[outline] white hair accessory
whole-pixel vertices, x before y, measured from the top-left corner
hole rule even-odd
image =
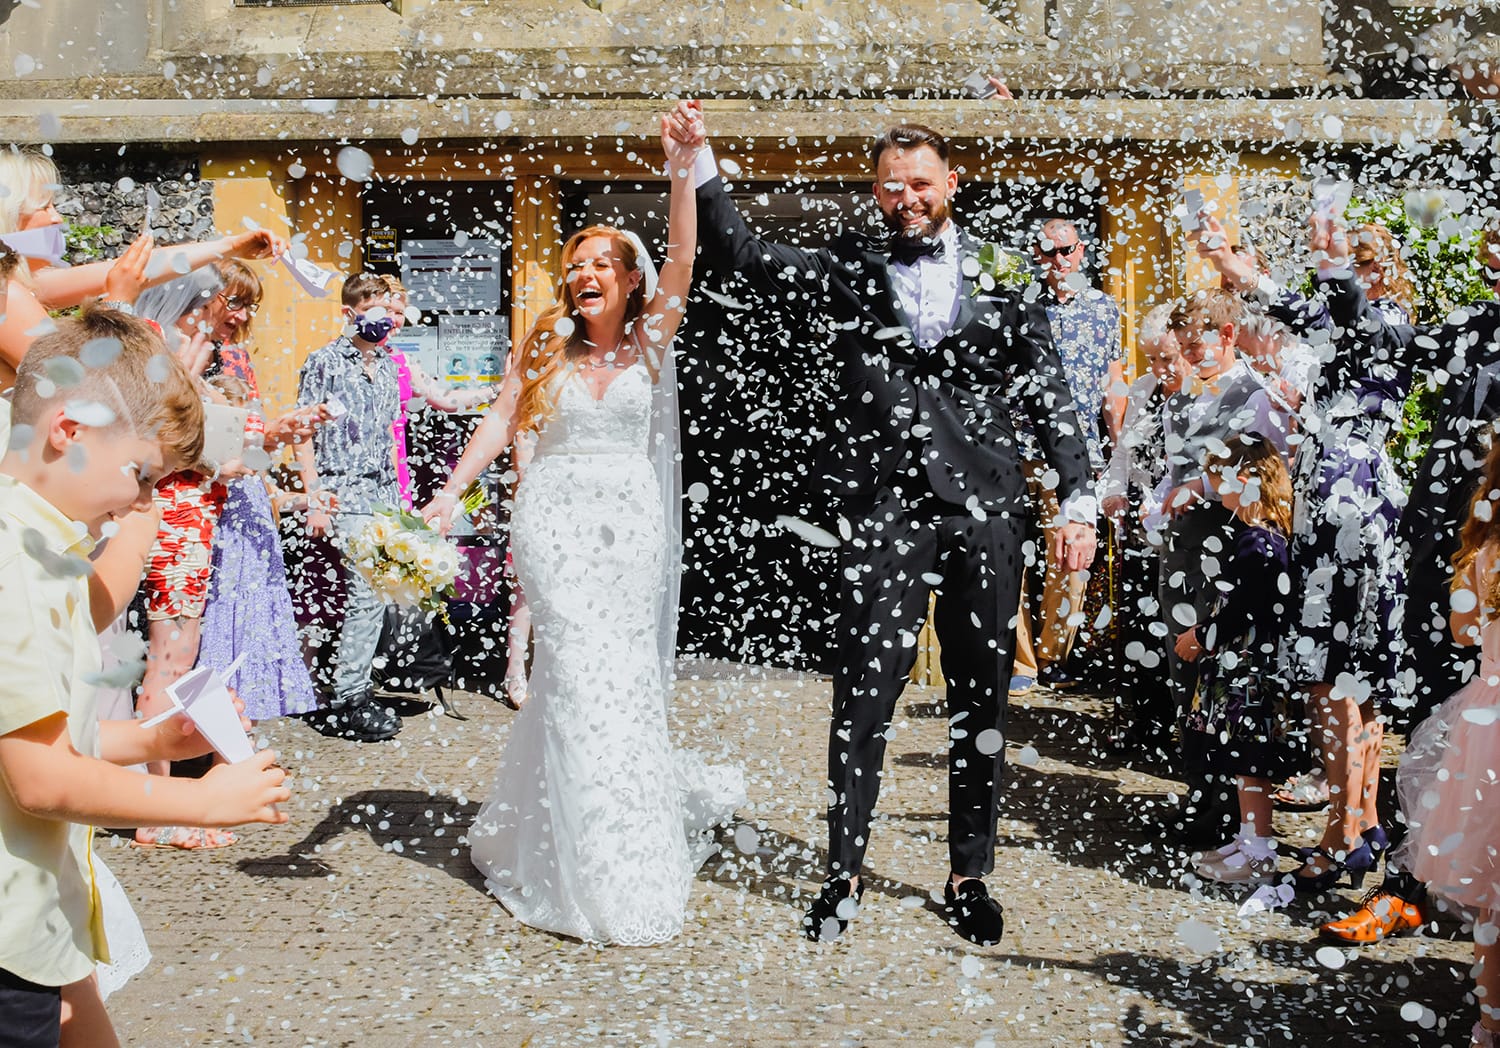
[[[628,230],[622,230],[621,235],[630,242],[636,252],[637,258],[637,267],[642,274],[642,284],[644,296],[644,301],[649,302],[655,296],[658,280],[658,276],[656,268],[642,240],[635,232]]]

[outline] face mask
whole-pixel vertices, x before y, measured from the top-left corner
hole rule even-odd
[[[384,342],[394,328],[394,319],[388,315],[382,315],[377,319],[365,314],[359,314],[354,317],[354,323],[357,336],[363,341],[372,344],[376,344]]]
[[[63,227],[60,223],[11,233],[0,234],[0,239],[17,254],[30,259],[44,260],[53,265],[61,265],[65,249]]]

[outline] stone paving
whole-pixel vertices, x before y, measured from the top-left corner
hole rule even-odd
[[[824,748],[830,687],[826,678],[724,664],[686,663],[674,720],[690,745],[746,768],[751,802],[700,875],[683,936],[660,948],[600,949],[520,927],[485,893],[463,841],[514,714],[484,697],[457,695],[462,722],[415,704],[397,741],[367,747],[325,739],[293,720],[263,730],[295,778],[289,825],[249,829],[231,849],[194,854],[130,849],[121,838],[102,838],[99,849],[133,898],[155,955],[152,965],[108,1002],[124,1042],[134,1045],[756,1046],[1019,1045],[1465,1045],[1476,1007],[1467,995],[1471,945],[1455,920],[1426,935],[1354,951],[1321,950],[1312,930],[1324,914],[1353,907],[1353,891],[1242,919],[1235,914],[1244,893],[1197,886],[1153,824],[1175,783],[1123,767],[1098,746],[1110,723],[1106,700],[1041,692],[1011,705],[1010,774],[991,889],[1007,906],[1004,943],[984,950],[958,939],[941,921],[932,897],[946,874],[942,692],[910,688],[897,711],[863,911],[838,944],[805,943],[797,922],[822,869]],[[1277,816],[1284,839],[1310,832],[1315,816]]]

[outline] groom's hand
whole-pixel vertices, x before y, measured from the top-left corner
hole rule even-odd
[[[694,99],[684,99],[679,101],[665,121],[666,129],[674,140],[696,152],[707,144],[706,128],[701,101]]]
[[[1094,559],[1096,546],[1096,529],[1090,525],[1079,523],[1067,523],[1057,531],[1053,552],[1054,560],[1064,571],[1071,572],[1087,569]]]

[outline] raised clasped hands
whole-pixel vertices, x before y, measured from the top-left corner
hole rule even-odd
[[[707,143],[706,127],[701,101],[694,99],[682,99],[663,119],[663,148],[675,171],[679,168],[678,158],[685,158],[685,165],[690,168],[697,154]]]
[[[1195,662],[1203,652],[1202,645],[1198,639],[1196,626],[1180,633],[1174,642],[1174,653],[1185,662]]]

